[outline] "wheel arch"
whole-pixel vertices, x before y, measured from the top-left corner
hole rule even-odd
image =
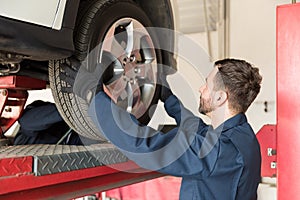
[[[134,0],[145,12],[151,20],[154,27],[167,28],[165,29],[175,30],[175,22],[174,11],[170,0]],[[160,35],[158,39],[160,44],[163,44],[165,49],[167,49],[171,50],[171,52],[167,51],[162,51],[162,60],[164,64],[169,63],[172,68],[176,70],[177,70],[177,66],[176,59],[174,56],[175,42],[175,36],[174,32],[170,31],[172,32],[165,32],[165,35]],[[169,71],[165,71],[166,75],[167,74],[174,73]]]

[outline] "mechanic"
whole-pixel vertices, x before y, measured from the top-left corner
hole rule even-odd
[[[180,199],[231,200],[250,200],[257,199],[257,188],[261,179],[260,175],[261,157],[259,144],[253,131],[244,114],[259,92],[262,78],[259,74],[259,70],[244,60],[227,59],[216,61],[213,69],[206,79],[206,83],[199,89],[200,95],[199,112],[211,117],[211,125],[206,124],[184,107],[178,98],[174,95],[169,87],[165,76],[158,77],[162,85],[160,99],[164,104],[166,112],[176,120],[177,127],[166,133],[162,133],[147,126],[141,125],[135,117],[117,106],[106,93],[108,93],[100,80],[97,86],[91,84],[98,73],[90,73],[82,66],[77,74],[76,70],[79,65],[73,58],[68,66],[66,63],[63,67],[67,73],[61,75],[71,85],[63,90],[70,93],[70,86],[74,93],[90,102],[89,111],[94,121],[104,136],[129,158],[144,168],[171,175],[182,177],[182,181],[180,193]],[[98,91],[93,99],[89,98],[91,91]],[[104,67],[100,64],[98,72]]]

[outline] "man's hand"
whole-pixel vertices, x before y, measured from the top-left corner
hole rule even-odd
[[[76,59],[71,57],[67,61],[67,62],[62,64],[61,66],[64,72],[61,72],[60,77],[63,80],[67,83],[67,86],[62,88],[62,92],[69,93],[73,93],[83,99],[90,103],[95,94],[99,92],[99,91],[103,91],[103,86],[102,77],[104,69],[104,67],[100,64],[98,63],[94,68],[93,66],[91,70],[88,70],[87,66],[81,63]]]

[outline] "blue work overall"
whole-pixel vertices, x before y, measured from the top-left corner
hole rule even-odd
[[[236,200],[250,200],[257,199],[257,188],[261,179],[260,172],[261,160],[260,147],[255,135],[244,114],[238,114],[231,118],[215,129],[203,122],[200,118],[195,116],[183,106],[176,96],[172,95],[165,102],[165,109],[169,115],[176,120],[177,127],[166,133],[155,130],[150,127],[140,125],[134,116],[129,114],[122,109],[116,106],[104,92],[100,92],[94,98],[89,108],[89,112],[99,129],[103,134],[109,140],[129,158],[142,167],[148,169],[171,175],[182,177],[182,181],[180,195],[180,199],[193,200]]]

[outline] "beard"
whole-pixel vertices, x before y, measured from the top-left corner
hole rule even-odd
[[[214,107],[212,105],[212,100],[211,98],[207,99],[205,99],[201,97],[200,96],[200,101],[198,110],[199,112],[200,113],[206,115],[209,113],[212,113],[210,112],[214,111]]]

